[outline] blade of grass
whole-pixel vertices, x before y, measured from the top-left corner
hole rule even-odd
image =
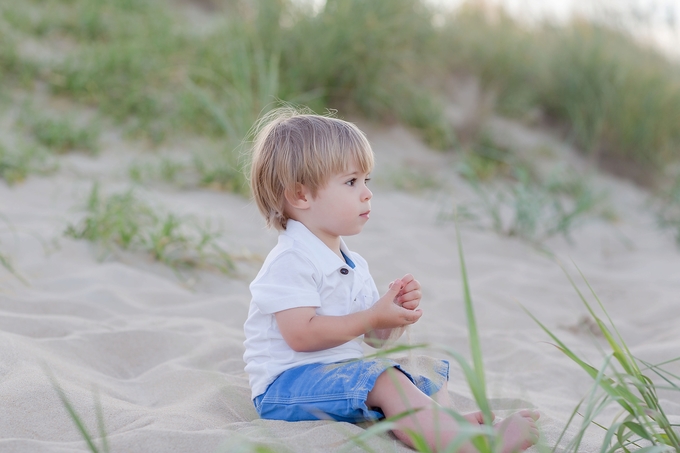
[[[474,384],[476,391],[475,399],[483,415],[486,424],[491,425],[493,420],[489,403],[487,397],[486,386],[482,356],[481,345],[474,312],[469,284],[460,234],[458,226],[455,229],[458,248],[459,261],[461,268],[461,278],[463,285],[463,298],[466,314],[470,340],[470,346],[473,364],[472,368],[469,372],[473,375],[475,379]],[[458,360],[461,365],[464,361]],[[472,385],[474,382],[468,382]]]
[[[49,368],[45,364],[43,368],[59,397],[66,410],[80,433],[83,439],[87,443],[88,447],[92,453],[98,453],[100,451],[94,443],[93,437],[86,428],[84,423],[70,402],[68,398]],[[107,453],[108,449],[103,451]]]

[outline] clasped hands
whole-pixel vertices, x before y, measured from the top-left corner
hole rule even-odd
[[[403,327],[414,323],[419,320],[422,315],[422,311],[419,307],[420,301],[422,296],[420,283],[410,274],[406,274],[405,276],[392,282],[387,292],[375,303],[371,309],[371,324],[373,329],[389,329]]]

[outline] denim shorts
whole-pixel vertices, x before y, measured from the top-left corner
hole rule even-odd
[[[368,394],[372,389],[379,375],[391,368],[396,368],[402,372],[424,393],[430,396],[438,391],[448,379],[449,363],[444,360],[419,357],[417,369],[407,371],[410,360],[375,359],[367,360],[353,360],[329,364],[312,364],[300,366],[287,370],[277,377],[264,393],[258,396],[253,400],[255,407],[261,418],[287,421],[332,420],[356,423],[378,420],[385,417],[378,409],[369,409],[366,403]]]

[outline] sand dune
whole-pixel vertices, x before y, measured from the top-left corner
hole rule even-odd
[[[264,256],[275,242],[275,233],[266,231],[252,203],[242,197],[223,193],[156,188],[140,190],[145,197],[172,210],[221,220],[226,233],[223,246],[237,254],[247,250],[252,260],[240,262],[235,278],[200,271],[192,285],[145,257],[130,253],[102,260],[92,244],[60,237],[67,223],[79,217],[75,209],[89,191],[90,181],[73,175],[98,174],[106,191],[127,186],[119,150],[110,149],[99,159],[72,157],[55,177],[34,177],[13,188],[0,183],[0,244],[28,286],[0,267],[0,452],[71,452],[88,450],[47,374],[54,377],[99,444],[96,404],[99,400],[111,452],[191,452],[248,451],[248,443],[265,443],[277,451],[363,451],[348,440],[364,428],[327,421],[292,423],[259,420],[250,402],[247,378],[243,371],[243,326],[249,302],[248,284],[258,269],[251,257]],[[591,388],[590,378],[547,342],[548,338],[517,304],[521,304],[595,365],[602,363],[604,342],[591,334],[583,305],[556,260],[523,242],[464,224],[461,231],[482,340],[490,397],[499,418],[522,406],[540,409],[543,444],[553,445],[579,399]],[[367,258],[379,289],[408,272],[417,276],[423,287],[423,317],[403,340],[447,346],[467,354],[468,343],[454,225],[437,218],[455,202],[474,202],[470,190],[453,174],[454,157],[430,151],[402,129],[365,126],[378,158],[372,217],[361,236],[346,238],[349,246]],[[656,228],[645,192],[624,181],[597,174],[595,183],[609,194],[609,202],[620,218],[615,223],[594,219],[575,231],[573,245],[558,237],[546,243],[581,288],[585,288],[573,264],[577,264],[603,302],[634,353],[654,363],[677,356],[680,345],[680,303],[680,254],[671,237]],[[398,192],[384,182],[399,176],[394,169],[413,164],[442,176],[444,188],[416,193]],[[459,370],[454,365],[449,388],[457,407],[462,411],[475,409]],[[411,451],[384,434],[366,442],[373,451]],[[678,394],[661,394],[671,416],[680,421]],[[592,430],[580,450],[596,451],[602,435]],[[527,139],[548,140],[540,133]]]

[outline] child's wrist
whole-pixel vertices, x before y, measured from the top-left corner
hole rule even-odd
[[[377,315],[376,310],[372,307],[367,309],[365,313],[366,313],[365,320],[368,327],[367,332],[371,331],[376,330],[377,326]]]

